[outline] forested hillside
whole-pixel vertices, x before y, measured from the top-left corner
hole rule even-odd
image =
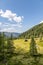
[[[40,38],[34,39],[34,37],[30,37],[32,38],[27,40],[23,39],[15,39],[17,40],[13,39],[12,33],[10,38],[7,37],[6,39],[6,35],[5,37],[4,33],[0,33],[0,65],[43,65],[43,51],[42,53],[43,49],[43,40],[40,35]]]
[[[20,35],[19,38],[31,38],[31,36],[36,37],[34,38],[38,37],[43,36],[43,23],[36,25],[30,29]]]

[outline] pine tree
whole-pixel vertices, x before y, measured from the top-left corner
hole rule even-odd
[[[6,57],[10,58],[14,55],[15,47],[13,44],[13,41],[12,36],[11,34],[11,39],[7,39],[7,54],[8,56]]]
[[[0,32],[0,61],[4,60],[3,59],[3,52],[2,54],[3,46],[2,48],[3,45],[2,40],[2,36]]]
[[[31,38],[30,49],[30,55],[37,55],[37,50],[35,41],[33,37]]]
[[[4,56],[5,50],[4,52],[5,49],[5,45],[4,47],[5,43],[4,38],[4,33],[1,33],[0,31],[0,61],[4,61]]]
[[[43,37],[41,32],[40,37],[40,42],[42,42],[42,37]]]
[[[39,65],[39,60],[41,59],[37,56],[39,55],[37,51],[36,44],[34,38],[32,36],[30,46],[30,56],[34,59],[32,60],[31,60],[30,64],[35,65]]]

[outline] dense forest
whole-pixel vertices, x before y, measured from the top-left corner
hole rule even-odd
[[[43,36],[43,23],[36,25],[30,29],[20,35],[19,38],[28,38],[26,39],[31,38],[31,36],[35,37],[36,38],[42,36]]]

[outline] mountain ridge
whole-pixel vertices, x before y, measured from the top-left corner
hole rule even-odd
[[[41,34],[43,37],[43,23],[41,23],[39,24],[34,26],[30,29],[24,32],[20,35],[19,34],[19,38],[31,38],[32,34],[34,38],[35,37],[39,37]]]
[[[7,37],[11,37],[11,33],[14,38],[16,37],[17,38],[20,34],[21,33],[13,32],[0,32],[1,33],[5,33],[3,34]]]

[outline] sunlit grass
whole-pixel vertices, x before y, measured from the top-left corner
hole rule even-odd
[[[30,40],[29,38],[26,42],[25,39],[16,39],[18,40],[13,40],[14,44],[14,45],[18,51],[19,50],[21,49],[24,50],[25,52],[29,51],[30,47],[31,38]],[[35,40],[37,49],[39,53],[43,53],[43,41],[41,42],[39,38],[36,38]]]

